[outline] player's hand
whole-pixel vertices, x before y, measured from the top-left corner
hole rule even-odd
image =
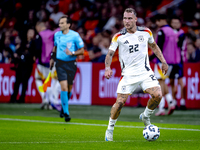
[[[113,73],[113,71],[109,68],[107,69],[105,69],[105,74],[104,74],[107,79],[111,78],[111,77]]]
[[[73,55],[73,53],[67,48],[66,47],[65,53],[68,55]]]
[[[165,62],[163,62],[162,65],[162,73],[165,75],[167,73],[168,69],[168,64]]]
[[[54,64],[54,60],[52,59],[50,59],[50,70],[53,68]]]

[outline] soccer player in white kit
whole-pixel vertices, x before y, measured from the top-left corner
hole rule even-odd
[[[105,134],[105,141],[113,141],[113,134],[114,126],[121,111],[121,110],[125,103],[129,95],[136,89],[139,84],[145,93],[149,93],[151,96],[143,113],[140,114],[139,118],[143,121],[145,126],[150,125],[150,117],[151,115],[159,104],[162,97],[161,89],[159,83],[155,77],[154,73],[150,67],[149,63],[148,52],[148,44],[155,54],[162,63],[162,71],[165,75],[168,69],[168,66],[162,54],[160,49],[154,41],[151,31],[145,27],[140,27],[136,26],[137,19],[135,10],[131,8],[127,8],[124,12],[123,17],[123,21],[125,28],[120,31],[121,32],[116,33],[112,39],[112,42],[109,48],[109,50],[106,56],[105,63],[105,76],[107,79],[111,78],[112,74],[111,66],[112,58],[118,47],[119,53],[119,59],[121,66],[121,78],[118,85],[117,90],[117,99],[115,103],[112,107],[108,127]]]

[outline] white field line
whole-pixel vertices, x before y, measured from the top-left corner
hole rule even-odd
[[[33,120],[25,119],[21,119],[5,118],[0,118],[0,120],[13,121],[28,122],[43,123],[58,124],[64,124],[68,125],[66,124],[79,125],[94,126],[107,126],[107,124],[97,124],[83,123],[67,122],[61,122],[49,121]],[[175,130],[190,131],[200,131],[200,129],[194,129],[178,128],[169,128],[159,127],[159,129],[171,130]],[[119,125],[115,125],[115,127],[128,128],[144,128],[144,126],[129,126]]]
[[[58,144],[73,143],[71,144],[76,143],[101,143],[106,142],[108,141],[103,141],[103,140],[101,141],[65,141],[49,142],[0,142],[0,144],[56,144],[60,143]],[[197,141],[199,140],[157,140],[157,142],[186,142]],[[142,142],[148,142],[145,140],[122,140],[118,141],[113,141],[111,142],[122,143],[128,142],[126,143],[131,142],[139,142],[137,141]]]

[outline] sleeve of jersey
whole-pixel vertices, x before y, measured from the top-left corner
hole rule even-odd
[[[150,29],[146,28],[145,31],[149,33],[149,35],[150,35],[148,39],[148,43],[153,43],[154,41],[153,35]]]
[[[118,37],[122,34],[118,33],[114,35],[112,39],[111,44],[109,48],[109,50],[111,50],[116,51],[116,50],[118,46]]]
[[[84,43],[80,36],[78,35],[77,34],[75,41],[77,48],[79,49],[83,47],[84,47]]]

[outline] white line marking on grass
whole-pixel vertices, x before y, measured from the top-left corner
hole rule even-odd
[[[61,143],[59,144],[65,143],[63,144],[70,143],[102,143],[106,142],[106,143],[109,141],[105,141],[101,140],[103,141],[68,141],[52,142],[0,142],[0,144],[54,144]],[[157,140],[157,142],[186,142],[197,141],[199,140]],[[111,142],[122,143],[128,142],[126,143],[131,142],[139,142],[137,141],[142,142],[149,142],[145,140],[122,140],[118,141],[113,141]]]
[[[27,122],[43,123],[59,124],[66,124],[79,125],[94,126],[108,126],[105,124],[97,124],[83,123],[67,122],[62,122],[46,121],[37,120],[21,119],[5,118],[0,118],[0,120],[14,121]],[[159,129],[171,130],[175,130],[190,131],[200,131],[200,129],[194,129],[178,128],[169,128],[159,127]],[[128,128],[144,128],[144,126],[129,126],[119,125],[115,125],[115,127]]]

